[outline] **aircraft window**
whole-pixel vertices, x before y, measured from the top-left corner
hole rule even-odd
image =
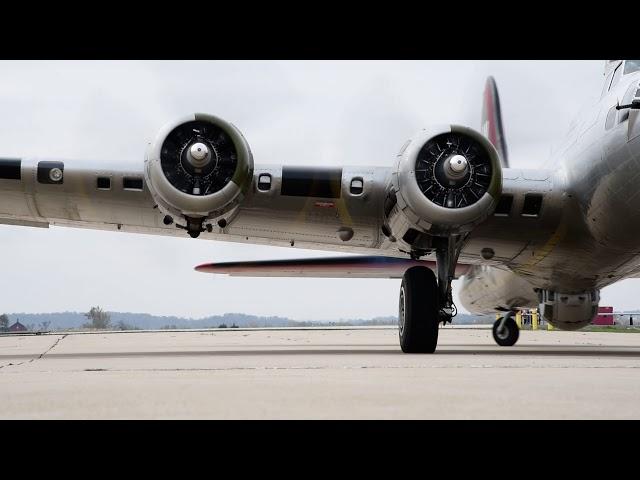
[[[497,216],[509,216],[510,214],[513,202],[513,195],[506,194],[502,195],[495,210],[494,215]]]
[[[607,93],[613,73],[614,72],[609,72],[605,80],[603,88],[601,95],[601,97],[605,95]]]
[[[258,190],[263,191],[269,191],[271,187],[272,178],[270,174],[260,174],[258,180]]]
[[[616,85],[620,78],[622,74],[622,69],[620,64],[615,70],[613,78],[610,86],[609,89],[610,90]]]
[[[522,211],[521,216],[536,217],[539,215],[542,205],[543,196],[540,194],[526,194]]]
[[[108,177],[98,177],[97,180],[97,189],[104,190],[110,190],[111,188],[111,179]]]
[[[364,183],[362,178],[358,177],[357,178],[353,178],[351,181],[350,188],[350,193],[353,195],[359,195],[363,193],[364,187]]]
[[[123,188],[126,190],[133,190],[142,191],[143,189],[143,182],[141,178],[131,177],[124,177],[123,180]]]
[[[634,73],[632,72],[640,71],[640,60],[626,60],[624,70],[624,74]]]
[[[616,116],[617,113],[616,106],[613,106],[609,111],[606,118],[605,129],[608,130],[612,128],[615,124]]]

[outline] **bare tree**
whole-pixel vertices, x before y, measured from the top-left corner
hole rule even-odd
[[[9,318],[6,314],[2,314],[1,316],[0,314],[0,331],[4,331],[8,329],[9,323]]]
[[[84,315],[91,321],[83,325],[84,328],[99,329],[109,329],[111,326],[111,322],[110,315],[106,312],[101,309],[98,305],[97,307],[92,307],[90,311]]]

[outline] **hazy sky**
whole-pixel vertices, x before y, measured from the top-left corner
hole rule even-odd
[[[411,135],[428,124],[454,122],[479,129],[482,90],[487,74],[495,76],[500,93],[511,166],[544,167],[553,146],[560,141],[573,117],[584,103],[596,101],[602,88],[604,60],[590,61],[360,61],[114,62],[0,62],[0,156],[36,156],[69,159],[115,159],[142,167],[145,147],[164,123],[189,113],[204,112],[220,116],[240,127],[251,146],[256,163],[327,165],[364,164],[390,166],[400,146]],[[298,279],[251,279],[206,275],[192,269],[203,262],[321,256],[321,252],[205,241],[61,228],[42,229],[0,226],[0,312],[86,311],[94,304],[109,310],[198,317],[229,312],[287,316],[297,319],[363,318],[397,314],[398,280]],[[640,307],[636,294],[640,280],[628,280],[603,290],[602,302],[623,309]]]

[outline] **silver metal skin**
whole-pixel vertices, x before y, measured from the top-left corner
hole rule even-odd
[[[619,60],[608,69],[601,100],[578,114],[549,169],[501,168],[496,151],[483,135],[465,127],[443,125],[421,131],[402,148],[395,165],[388,168],[357,166],[343,168],[338,199],[281,195],[283,166],[254,164],[249,146],[238,129],[218,117],[200,114],[188,116],[164,128],[149,149],[144,166],[124,166],[86,161],[65,161],[63,183],[39,183],[36,173],[40,159],[22,158],[20,179],[0,178],[0,223],[36,227],[65,226],[185,237],[185,242],[191,241],[182,229],[163,223],[164,216],[198,215],[225,222],[213,223],[211,231],[204,231],[198,239],[217,240],[407,258],[406,246],[393,234],[383,233],[385,222],[385,202],[392,190],[397,196],[396,214],[392,213],[391,232],[404,231],[411,225],[425,232],[460,230],[468,232],[458,263],[474,265],[462,279],[461,302],[469,312],[488,313],[526,307],[552,305],[551,321],[560,328],[575,329],[589,322],[600,289],[625,278],[640,276],[640,119],[638,110],[614,110],[617,105],[631,104],[640,85],[640,72],[614,75],[615,69],[626,67]],[[462,131],[485,143],[500,174],[480,201],[464,212],[430,206],[416,185],[411,160],[429,137],[446,131]],[[202,117],[222,126],[232,137],[239,153],[240,166],[230,183],[214,195],[196,196],[176,191],[165,178],[159,165],[161,141],[176,124]],[[523,213],[526,195],[542,194],[542,205],[536,216]],[[501,195],[513,195],[513,202],[507,214],[493,211]],[[143,179],[143,190],[122,188],[124,176]],[[577,316],[557,306],[562,296],[577,307]],[[270,175],[270,187],[264,192],[257,188],[259,176]],[[202,154],[192,146],[190,151],[192,162],[206,161]],[[110,189],[97,188],[97,177],[109,177]],[[452,174],[463,165],[454,157],[448,163]],[[351,182],[362,180],[362,193],[351,192]],[[428,251],[421,259],[433,262],[436,254]]]
[[[473,269],[464,281],[460,299],[466,308],[476,312],[491,313],[500,305],[504,307],[544,307],[533,287],[550,292],[560,293],[568,296],[589,294],[595,297],[591,305],[586,305],[581,323],[566,313],[563,319],[555,316],[550,321],[565,329],[576,329],[591,322],[592,305],[597,305],[599,289],[625,278],[638,277],[640,273],[640,199],[636,183],[640,170],[640,126],[638,122],[638,110],[615,110],[616,105],[630,104],[640,85],[640,72],[614,75],[616,67],[624,71],[625,64],[616,60],[606,73],[605,83],[600,101],[582,110],[570,127],[564,143],[555,153],[552,162],[556,166],[552,173],[551,191],[556,192],[550,202],[546,198],[539,218],[531,220],[524,231],[523,218],[503,226],[500,243],[522,248],[516,252],[512,250],[502,262],[501,269]],[[480,238],[498,240],[494,222],[487,222],[471,234],[476,245]],[[532,285],[528,290],[523,281]],[[521,242],[514,242],[519,235]]]

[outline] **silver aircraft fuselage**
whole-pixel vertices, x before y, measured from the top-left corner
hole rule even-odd
[[[586,106],[572,124],[563,143],[550,160],[554,167],[550,174],[557,192],[552,202],[546,202],[537,221],[526,226],[522,224],[522,251],[504,264],[509,270],[499,270],[485,266],[476,268],[462,281],[470,287],[475,276],[492,285],[491,296],[486,289],[474,288],[463,289],[462,302],[476,311],[486,313],[496,310],[496,305],[530,307],[536,306],[539,298],[532,292],[528,298],[522,298],[528,282],[534,287],[571,293],[598,290],[622,279],[637,276],[640,270],[640,197],[637,182],[640,178],[640,112],[635,109],[616,110],[615,106],[631,104],[640,85],[640,71],[622,75],[609,87],[614,72],[612,68],[606,78],[601,98],[595,104]],[[473,232],[472,237],[481,236],[483,231],[493,227],[495,222],[488,222]],[[505,238],[513,238],[514,231],[505,234]],[[504,228],[515,229],[514,224],[510,224]]]

